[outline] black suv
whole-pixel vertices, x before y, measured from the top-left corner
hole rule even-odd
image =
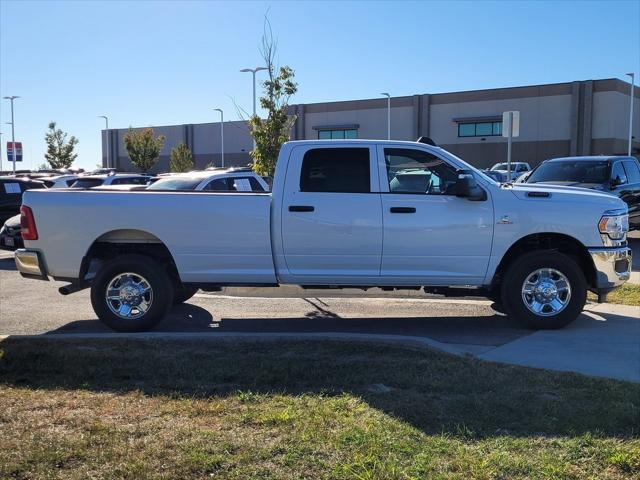
[[[588,188],[610,193],[616,195],[628,204],[630,230],[640,230],[640,164],[635,157],[623,156],[586,156],[584,157],[573,157],[559,158],[547,160],[538,166],[526,179],[525,183],[541,183]]]
[[[20,208],[22,201],[22,195],[25,190],[36,188],[46,188],[43,182],[26,178],[8,177],[0,177],[0,226],[9,218],[12,217],[20,212]]]

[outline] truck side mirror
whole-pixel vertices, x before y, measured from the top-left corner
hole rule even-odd
[[[469,170],[459,170],[456,185],[456,196],[459,197],[466,198],[472,201],[479,201],[486,200],[486,192],[478,185],[474,176]]]
[[[614,189],[624,183],[622,179],[618,174],[617,176],[612,179],[611,178],[610,186],[611,184],[611,189]]]

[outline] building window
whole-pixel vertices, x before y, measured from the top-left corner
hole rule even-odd
[[[329,139],[357,139],[357,129],[341,129],[339,130],[318,130],[318,139],[324,140]]]
[[[475,137],[498,136],[502,136],[502,121],[496,121],[494,122],[484,122],[462,123],[458,123],[458,137]]]

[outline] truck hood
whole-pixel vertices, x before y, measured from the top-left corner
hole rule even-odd
[[[509,186],[504,186],[501,188],[510,189],[514,195],[519,199],[529,201],[547,201],[572,202],[600,206],[604,209],[616,209],[627,208],[626,204],[619,198],[612,194],[591,189],[560,185],[515,183]],[[530,193],[539,194],[547,193],[549,197],[539,196],[531,196]]]
[[[601,191],[605,191],[604,189],[604,185],[600,183],[589,183],[569,181],[548,181],[546,182],[542,182],[533,184],[532,182],[530,185],[537,185],[541,186],[548,185],[560,186],[569,187],[577,187],[597,190]]]

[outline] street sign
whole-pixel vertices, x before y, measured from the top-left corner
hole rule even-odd
[[[16,150],[16,154],[15,161],[17,162],[21,162],[23,157],[22,148],[22,143],[20,142],[15,142]],[[8,141],[7,144],[7,155],[8,161],[12,162],[13,160],[13,142]]]
[[[519,137],[520,111],[508,111],[503,113],[503,117],[502,134],[503,137],[509,137],[509,133],[511,129],[511,136],[514,138]]]
[[[507,151],[507,183],[511,183],[511,167],[512,145],[512,138],[519,136],[519,123],[520,111],[508,111],[503,113],[502,132],[502,136],[508,138]]]

